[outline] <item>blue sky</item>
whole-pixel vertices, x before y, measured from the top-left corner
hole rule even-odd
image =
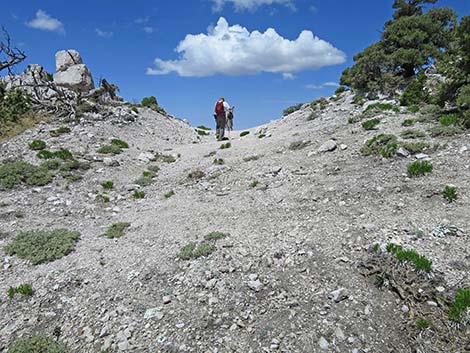
[[[145,96],[155,95],[160,105],[175,116],[188,119],[193,125],[213,125],[212,111],[218,96],[225,96],[228,102],[236,106],[235,119],[236,128],[247,128],[278,118],[287,106],[332,94],[343,70],[352,63],[352,56],[377,40],[384,23],[393,13],[392,0],[334,0],[182,0],[164,1],[136,0],[132,1],[100,0],[85,0],[71,7],[69,2],[55,0],[18,0],[3,6],[0,16],[0,23],[6,27],[13,39],[28,55],[26,64],[37,63],[54,72],[54,53],[62,49],[78,49],[97,82],[101,76],[118,85],[124,98],[129,101],[138,101]],[[470,14],[470,0],[441,0],[435,5],[451,7],[461,15]]]

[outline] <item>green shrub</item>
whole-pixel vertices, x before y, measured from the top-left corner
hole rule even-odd
[[[402,122],[402,126],[408,126],[415,125],[413,124],[417,121],[414,119],[406,119]]]
[[[69,150],[65,149],[60,149],[60,150],[53,152],[51,152],[47,150],[42,150],[37,153],[37,157],[41,159],[52,159],[56,158],[64,160],[68,160],[73,159],[73,155]]]
[[[197,129],[202,130],[210,131],[212,129],[203,125],[201,125],[197,127]]]
[[[21,285],[17,287],[10,287],[8,290],[7,294],[9,298],[13,298],[15,294],[21,294],[25,296],[32,296],[34,292],[31,284],[26,283]]]
[[[365,121],[362,123],[362,127],[366,130],[371,130],[375,129],[376,126],[380,123],[380,119],[373,119]]]
[[[463,133],[463,130],[460,128],[452,126],[437,125],[432,127],[428,130],[428,131],[432,137],[446,136],[447,137],[454,136]]]
[[[423,319],[418,319],[416,322],[417,329],[418,327],[420,330],[424,330],[428,328],[429,326],[429,322],[427,320]]]
[[[449,307],[448,315],[449,319],[457,323],[462,323],[465,318],[465,314],[470,307],[470,288],[462,288],[457,290],[453,304]]]
[[[201,179],[205,177],[205,173],[203,171],[199,170],[197,170],[190,172],[188,175],[189,178],[194,180]]]
[[[396,154],[398,150],[398,144],[395,142],[388,142],[386,146],[382,147],[379,151],[380,155],[385,158],[391,158],[396,155]]]
[[[145,170],[143,173],[143,177],[153,178],[156,177],[156,173],[152,171],[148,170]]]
[[[244,131],[240,133],[240,137],[243,137],[250,134],[250,131]]]
[[[226,143],[221,145],[220,148],[221,149],[227,149],[231,147],[231,143],[229,142]]]
[[[156,173],[153,171],[147,170],[143,172],[142,176],[135,181],[135,184],[139,185],[142,187],[148,186],[152,184],[154,181],[155,176],[156,178]]]
[[[97,194],[99,195],[96,195],[95,200],[99,202],[105,203],[109,203],[110,201],[110,199],[108,195],[101,194]]]
[[[122,140],[118,139],[112,139],[111,141],[111,145],[113,145],[117,146],[122,149],[124,149],[129,148],[129,147],[128,143]]]
[[[45,161],[41,164],[41,168],[42,167],[49,170],[56,170],[60,168],[61,166],[61,161],[57,159],[50,159]]]
[[[60,170],[62,171],[69,172],[73,170],[77,170],[80,169],[81,164],[80,163],[78,160],[73,159],[65,162],[60,166]]]
[[[111,181],[105,181],[101,183],[101,186],[105,189],[113,189],[114,185],[115,184]]]
[[[133,196],[134,199],[144,199],[145,197],[145,192],[141,191],[135,191],[132,196]]]
[[[431,173],[433,169],[431,162],[427,161],[417,161],[410,163],[407,167],[408,175],[412,177],[415,176],[419,176],[424,175],[428,173]]]
[[[228,234],[220,232],[212,232],[205,235],[204,239],[208,241],[214,241],[222,239],[227,237],[228,235]]]
[[[441,116],[439,120],[440,124],[447,127],[452,126],[456,126],[459,122],[459,118],[457,114],[448,114]]]
[[[315,110],[316,109],[323,109],[328,105],[328,101],[326,98],[322,97],[321,97],[310,103],[310,107]]]
[[[166,193],[165,192],[164,196],[167,200],[168,199],[175,195],[175,192],[174,191],[170,191]]]
[[[311,121],[315,120],[318,116],[318,114],[314,111],[312,111],[307,118],[307,121]]]
[[[7,353],[67,353],[71,351],[63,344],[57,341],[54,338],[40,334],[36,334],[31,336],[27,337],[20,338],[14,341],[8,348]]]
[[[395,112],[399,112],[399,108],[391,104],[385,103],[373,103],[375,104],[371,104],[365,109],[365,113],[366,112],[373,110],[386,111],[391,110]]]
[[[98,153],[103,154],[118,154],[122,153],[122,151],[121,147],[120,147],[115,144],[111,144],[109,145],[105,145],[101,147],[97,150]]]
[[[255,188],[259,183],[260,182],[256,180],[254,181],[250,184],[250,187]]]
[[[144,97],[141,102],[141,105],[145,107],[154,108],[158,107],[158,104],[157,100],[155,96],[150,96],[148,97]]]
[[[426,272],[430,272],[432,269],[432,261],[423,256],[418,254],[415,250],[404,250],[401,246],[391,243],[387,245],[387,251],[391,253],[395,256],[396,260],[400,262],[407,262],[412,263],[416,270]]]
[[[345,86],[340,86],[335,90],[335,94],[339,96],[342,93],[348,90],[347,89]]]
[[[187,260],[196,259],[200,257],[205,257],[209,255],[215,251],[216,249],[214,245],[207,243],[202,243],[198,245],[194,243],[190,243],[181,248],[179,255],[178,256],[178,257],[183,260]]]
[[[147,167],[147,170],[151,171],[155,173],[159,172],[160,171],[160,167],[156,165],[151,165]]]
[[[180,259],[185,260],[190,260],[196,247],[196,244],[192,243],[189,243],[181,248],[179,255],[178,255]]]
[[[48,184],[52,180],[52,176],[46,167],[42,166],[38,167],[23,161],[12,161],[6,160],[0,167],[0,188],[5,189],[11,189],[23,183],[32,186],[42,186]]]
[[[31,105],[30,96],[24,92],[20,89],[14,89],[9,91],[5,93],[2,86],[0,82],[0,126],[10,123],[16,123],[26,115],[31,109]]]
[[[32,150],[42,150],[46,148],[46,142],[45,142],[41,140],[34,140],[29,144],[29,148]]]
[[[361,153],[366,156],[374,154],[381,155],[385,154],[387,155],[397,147],[397,138],[395,135],[387,134],[380,134],[367,141],[361,149]]]
[[[104,236],[111,239],[118,238],[122,237],[125,233],[125,232],[131,225],[130,223],[124,222],[119,222],[121,223],[116,223],[111,225],[104,234]]]
[[[300,110],[303,105],[304,104],[300,103],[295,105],[294,105],[287,108],[283,110],[283,116],[286,116],[293,113],[294,112]]]
[[[8,255],[12,255],[16,254],[19,258],[30,260],[33,265],[49,262],[53,261],[62,257],[74,250],[77,241],[80,233],[63,229],[56,229],[58,230],[46,231],[34,231],[24,232],[15,237],[13,241],[4,248],[5,253]]]
[[[174,156],[170,155],[165,155],[161,153],[156,153],[154,159],[154,161],[162,162],[167,163],[171,163],[176,162],[176,158]]]
[[[364,103],[368,100],[363,96],[359,95],[355,95],[353,99],[353,104],[361,106],[365,104]]]
[[[67,127],[63,126],[58,128],[54,130],[51,130],[50,132],[50,136],[55,137],[57,137],[63,134],[70,133],[71,131],[71,129]]]
[[[210,134],[204,130],[200,130],[196,129],[197,134],[200,136],[207,136]]]
[[[267,136],[264,134],[259,134],[257,137],[260,139],[264,138],[265,137]]]
[[[424,142],[417,142],[415,143],[407,143],[403,144],[403,147],[412,154],[415,154],[423,152],[425,149],[430,148],[430,145]]]
[[[454,202],[458,197],[457,189],[455,186],[451,185],[446,185],[442,193],[443,197],[450,203]]]
[[[418,105],[412,105],[408,106],[408,111],[412,113],[416,113],[420,111],[420,106]]]
[[[224,160],[221,158],[216,158],[215,160],[214,158],[213,164],[217,165],[221,165],[225,164]]]
[[[423,132],[418,130],[405,130],[399,135],[404,139],[409,139],[422,138],[426,136],[427,135]]]
[[[289,145],[289,149],[294,151],[295,150],[299,150],[304,148],[310,145],[310,141],[294,141]]]
[[[423,74],[419,74],[411,81],[405,89],[404,92],[400,98],[400,104],[403,106],[411,106],[416,105],[422,103],[427,103],[430,98],[429,93],[424,89],[424,85],[426,81],[426,75]]]

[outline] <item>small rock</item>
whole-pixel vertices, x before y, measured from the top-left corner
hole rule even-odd
[[[338,303],[348,298],[348,296],[346,293],[346,289],[344,288],[340,288],[336,290],[331,292],[328,297],[337,303]]]
[[[328,349],[330,345],[328,341],[322,336],[319,341],[319,345],[322,350],[326,350]]]
[[[109,157],[105,157],[104,159],[103,157],[103,164],[107,166],[114,167],[116,167],[120,165],[120,163],[116,160]]]
[[[172,296],[166,295],[164,297],[163,295],[162,301],[163,299],[163,304],[167,304],[171,303],[172,300],[171,297]]]
[[[333,140],[329,140],[325,142],[325,143],[321,145],[318,151],[321,152],[321,153],[334,151],[337,147],[337,145],[335,141]]]
[[[348,146],[344,144],[340,144],[340,148],[341,150],[345,150],[349,147]]]
[[[430,160],[431,159],[428,154],[422,153],[418,153],[420,154],[416,154],[415,157],[416,159],[426,161],[426,160]]]
[[[459,151],[460,154],[462,154],[468,151],[468,147],[466,146],[462,146]]]
[[[397,155],[401,157],[408,157],[410,155],[409,151],[402,147],[400,147],[397,152]]]
[[[258,292],[262,289],[263,285],[259,280],[254,280],[256,281],[248,281],[247,283],[248,287],[256,292]]]
[[[343,342],[346,338],[342,330],[340,330],[342,329],[338,327],[336,328],[334,333],[339,342]]]
[[[158,320],[162,319],[164,315],[160,312],[159,308],[150,308],[152,309],[147,309],[144,315],[144,319],[151,319],[155,318]]]

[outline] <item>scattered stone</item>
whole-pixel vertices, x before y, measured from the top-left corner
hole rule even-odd
[[[335,141],[333,140],[329,140],[320,146],[320,147],[318,151],[321,153],[334,151],[337,147],[337,145]]]
[[[328,349],[330,345],[328,341],[322,336],[319,341],[318,344],[319,342],[320,349],[325,350],[327,350]]]
[[[247,282],[248,287],[253,290],[253,291],[258,292],[262,289],[263,285],[259,280],[255,280],[253,281],[251,280]]]
[[[159,308],[150,308],[152,309],[147,309],[144,315],[144,319],[148,320],[151,319],[156,318],[154,319],[160,320],[162,319],[164,315],[160,312]]]
[[[402,147],[400,147],[397,151],[396,155],[397,154],[400,157],[408,157],[410,156],[410,152],[404,148]]]
[[[334,302],[338,303],[348,298],[348,296],[345,288],[339,288],[339,289],[332,291],[328,296],[328,298],[333,300]]]

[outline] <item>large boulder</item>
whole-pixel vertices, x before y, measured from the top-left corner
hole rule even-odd
[[[55,54],[56,68],[56,72],[59,72],[66,71],[69,67],[80,64],[84,64],[83,63],[81,56],[79,52],[75,50],[61,50],[63,51],[59,51]]]
[[[21,75],[7,76],[3,79],[3,81],[7,90],[13,89],[19,87],[29,87],[46,82],[50,79],[47,72],[43,68],[42,66],[35,64],[30,64]]]
[[[71,66],[64,71],[60,71],[55,73],[53,77],[54,83],[58,86],[64,87],[70,89],[74,91],[84,92],[88,92],[94,88],[94,84],[92,76],[85,64],[81,64]]]

